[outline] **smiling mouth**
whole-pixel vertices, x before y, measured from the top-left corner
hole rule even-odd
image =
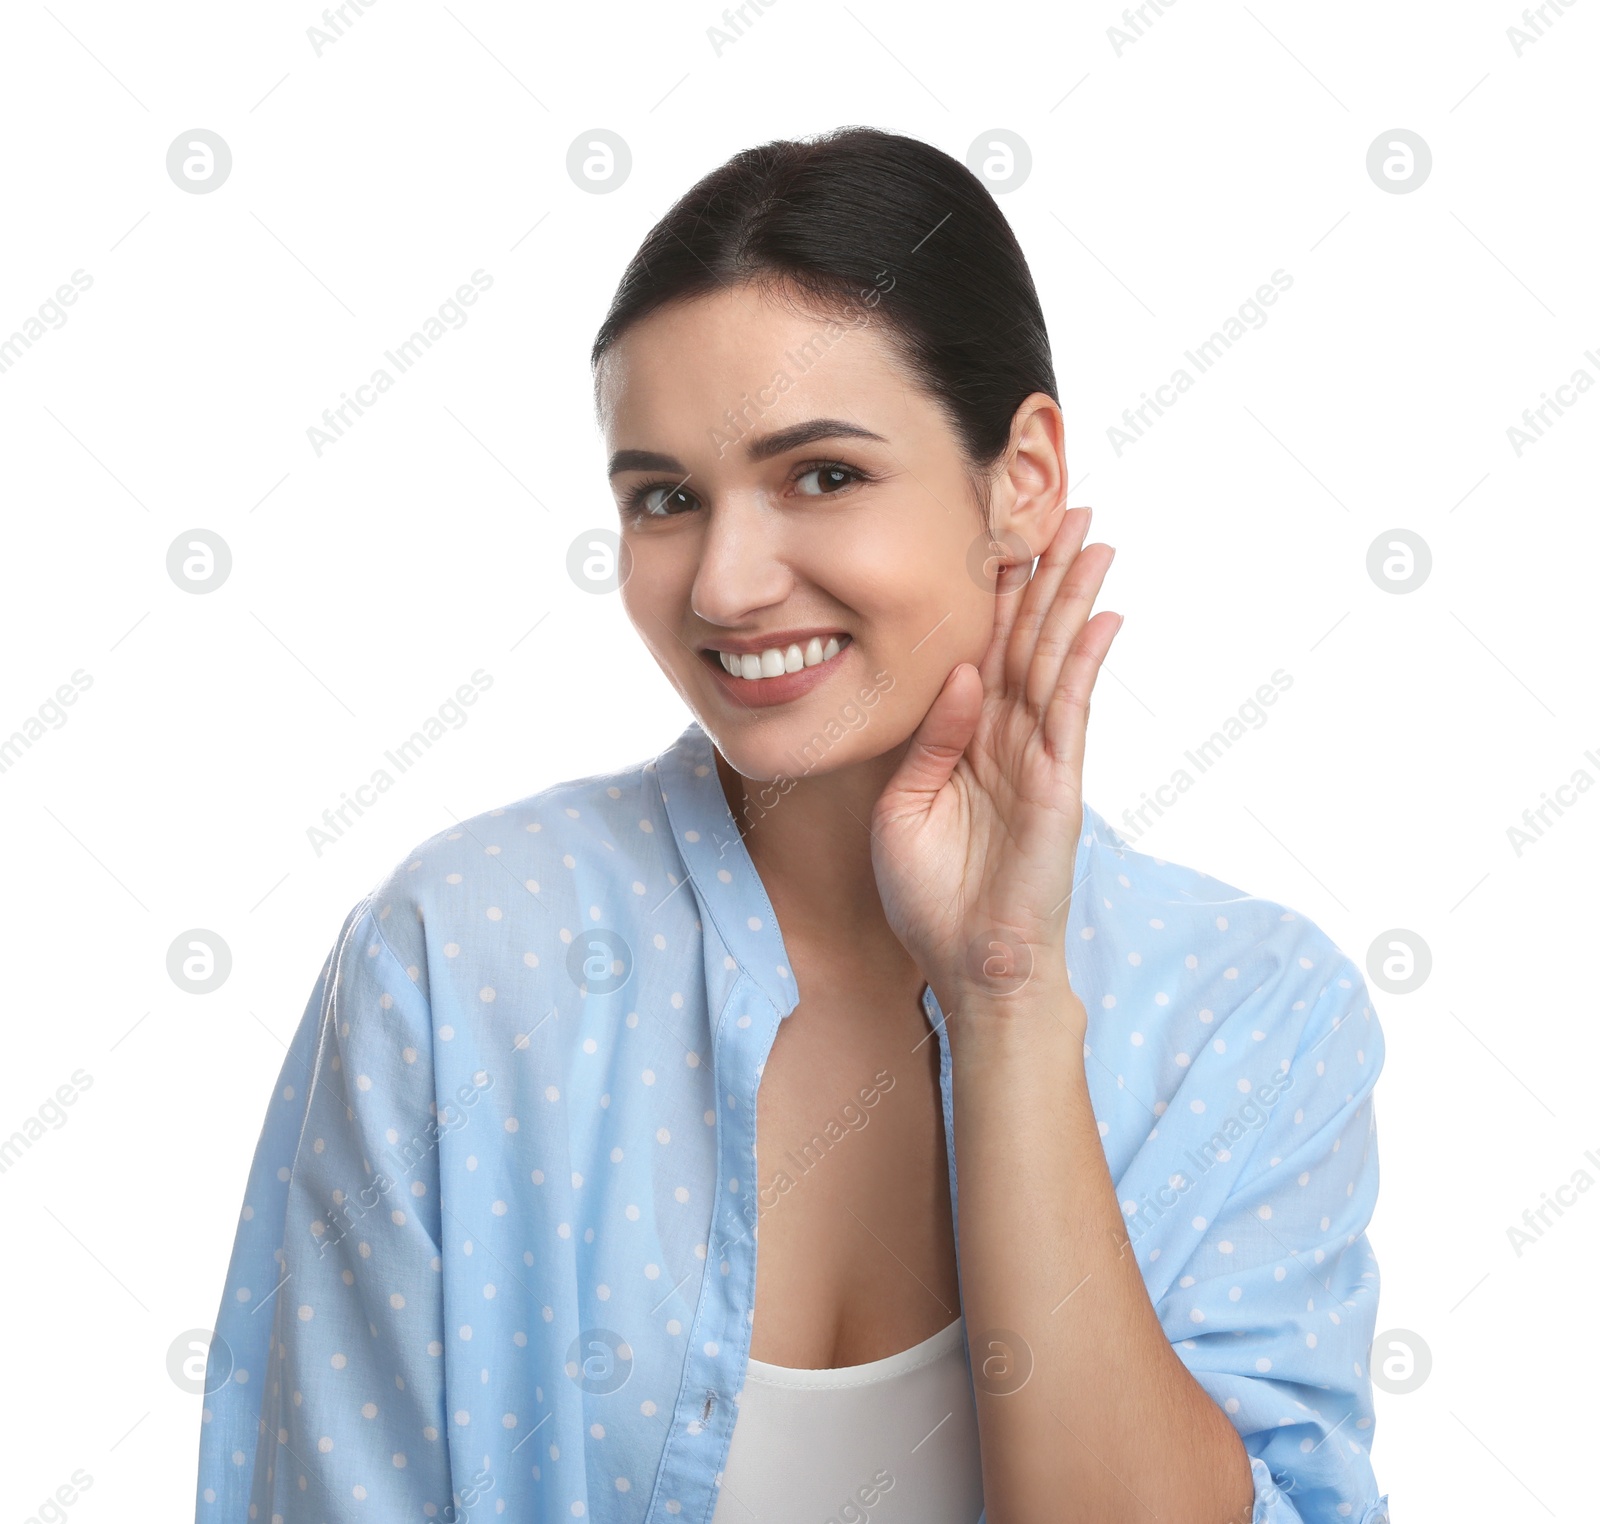
[[[754,682],[782,676],[820,665],[830,660],[851,642],[848,634],[842,638],[830,637],[825,641],[816,636],[804,643],[793,643],[785,647],[771,647],[756,653],[733,653],[707,648],[704,653],[708,660],[716,660],[730,676]]]

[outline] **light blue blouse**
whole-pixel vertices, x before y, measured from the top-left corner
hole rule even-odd
[[[756,1214],[784,1187],[755,1157],[756,1095],[765,1056],[799,997],[769,900],[725,804],[708,738],[696,722],[653,762],[562,784],[426,840],[347,916],[292,1041],[254,1158],[207,1369],[197,1524],[406,1520],[705,1524],[713,1512],[745,1378],[754,1310]],[[1155,1309],[1184,1365],[1234,1422],[1253,1461],[1256,1524],[1378,1524],[1388,1518],[1369,1460],[1374,1412],[1367,1367],[1380,1281],[1365,1233],[1379,1184],[1371,1098],[1384,1043],[1358,967],[1306,918],[1201,873],[1134,851],[1086,807],[1067,936],[1069,977],[1088,1010],[1087,1083],[1132,1246]],[[931,990],[923,1004],[937,1039],[952,1202],[957,1199],[949,1041]],[[823,1150],[861,1124],[878,1093],[869,1086],[818,1133]]]

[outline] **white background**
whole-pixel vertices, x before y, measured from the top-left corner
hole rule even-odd
[[[1600,799],[1589,791],[1519,856],[1506,830],[1600,751],[1593,639],[1598,395],[1587,393],[1519,457],[1506,430],[1600,349],[1594,293],[1597,5],[1575,4],[1518,54],[1514,3],[1174,4],[1118,50],[1112,4],[950,11],[892,0],[781,0],[718,53],[713,1],[549,7],[378,0],[318,56],[313,4],[136,6],[56,0],[7,10],[0,120],[0,343],[80,268],[94,285],[0,377],[4,566],[0,739],[82,668],[93,686],[0,776],[8,1001],[0,1138],[83,1068],[93,1084],[1,1177],[10,1437],[3,1516],[23,1519],[79,1467],[94,1476],[72,1519],[181,1519],[191,1511],[200,1403],[167,1378],[168,1345],[213,1320],[249,1159],[283,1050],[343,914],[413,845],[462,816],[659,752],[688,718],[611,598],[579,591],[564,569],[575,536],[615,521],[591,410],[587,349],[627,257],[676,195],[738,148],[857,121],[921,136],[959,158],[995,127],[1029,144],[1032,173],[999,199],[1032,263],[1054,342],[1077,501],[1120,552],[1103,601],[1127,615],[1094,704],[1086,795],[1114,824],[1281,667],[1293,687],[1138,845],[1300,909],[1362,963],[1379,933],[1403,927],[1432,948],[1433,973],[1415,994],[1373,992],[1389,1052],[1378,1094],[1380,1329],[1408,1329],[1431,1349],[1432,1374],[1410,1395],[1380,1393],[1373,1463],[1400,1519],[1592,1518],[1593,1315],[1600,1191],[1588,1193],[1517,1256],[1506,1230],[1600,1152],[1592,980]],[[319,459],[305,431],[479,268],[494,284],[454,330]],[[1279,268],[1294,280],[1276,306],[1143,438],[1117,455],[1106,430]],[[469,717],[320,856],[306,832],[479,667],[494,680]],[[168,944],[198,926],[228,942],[233,974],[213,995],[186,994],[166,974]],[[233,170],[211,194],[184,194],[166,174],[168,145],[197,126],[227,140]],[[197,527],[226,540],[234,567],[220,590],[195,596],[167,575],[168,546]],[[568,145],[598,127],[627,140],[633,171],[608,195],[582,191],[566,172]],[[1434,564],[1420,589],[1395,595],[1367,574],[1368,546],[1396,527],[1423,537]],[[1431,146],[1428,181],[1394,195],[1368,177],[1368,145],[1398,126]]]

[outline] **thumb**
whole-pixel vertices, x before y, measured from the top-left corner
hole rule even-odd
[[[878,813],[889,818],[927,813],[936,795],[948,780],[976,728],[982,710],[983,682],[976,666],[963,661],[953,669],[911,739],[906,755],[879,798]]]

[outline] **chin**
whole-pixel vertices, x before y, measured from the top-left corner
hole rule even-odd
[[[901,715],[869,682],[866,686],[870,704],[856,694],[834,703],[823,702],[819,694],[814,700],[782,708],[787,712],[753,711],[731,720],[723,705],[694,705],[697,718],[725,760],[746,779],[790,786],[794,782],[823,776],[899,749],[915,728],[917,718]]]
[[[762,725],[759,735],[740,730],[727,737],[711,736],[718,750],[735,770],[748,780],[790,786],[794,782],[821,776],[864,758],[861,739],[853,735],[834,743],[825,735],[814,735],[797,727]]]

